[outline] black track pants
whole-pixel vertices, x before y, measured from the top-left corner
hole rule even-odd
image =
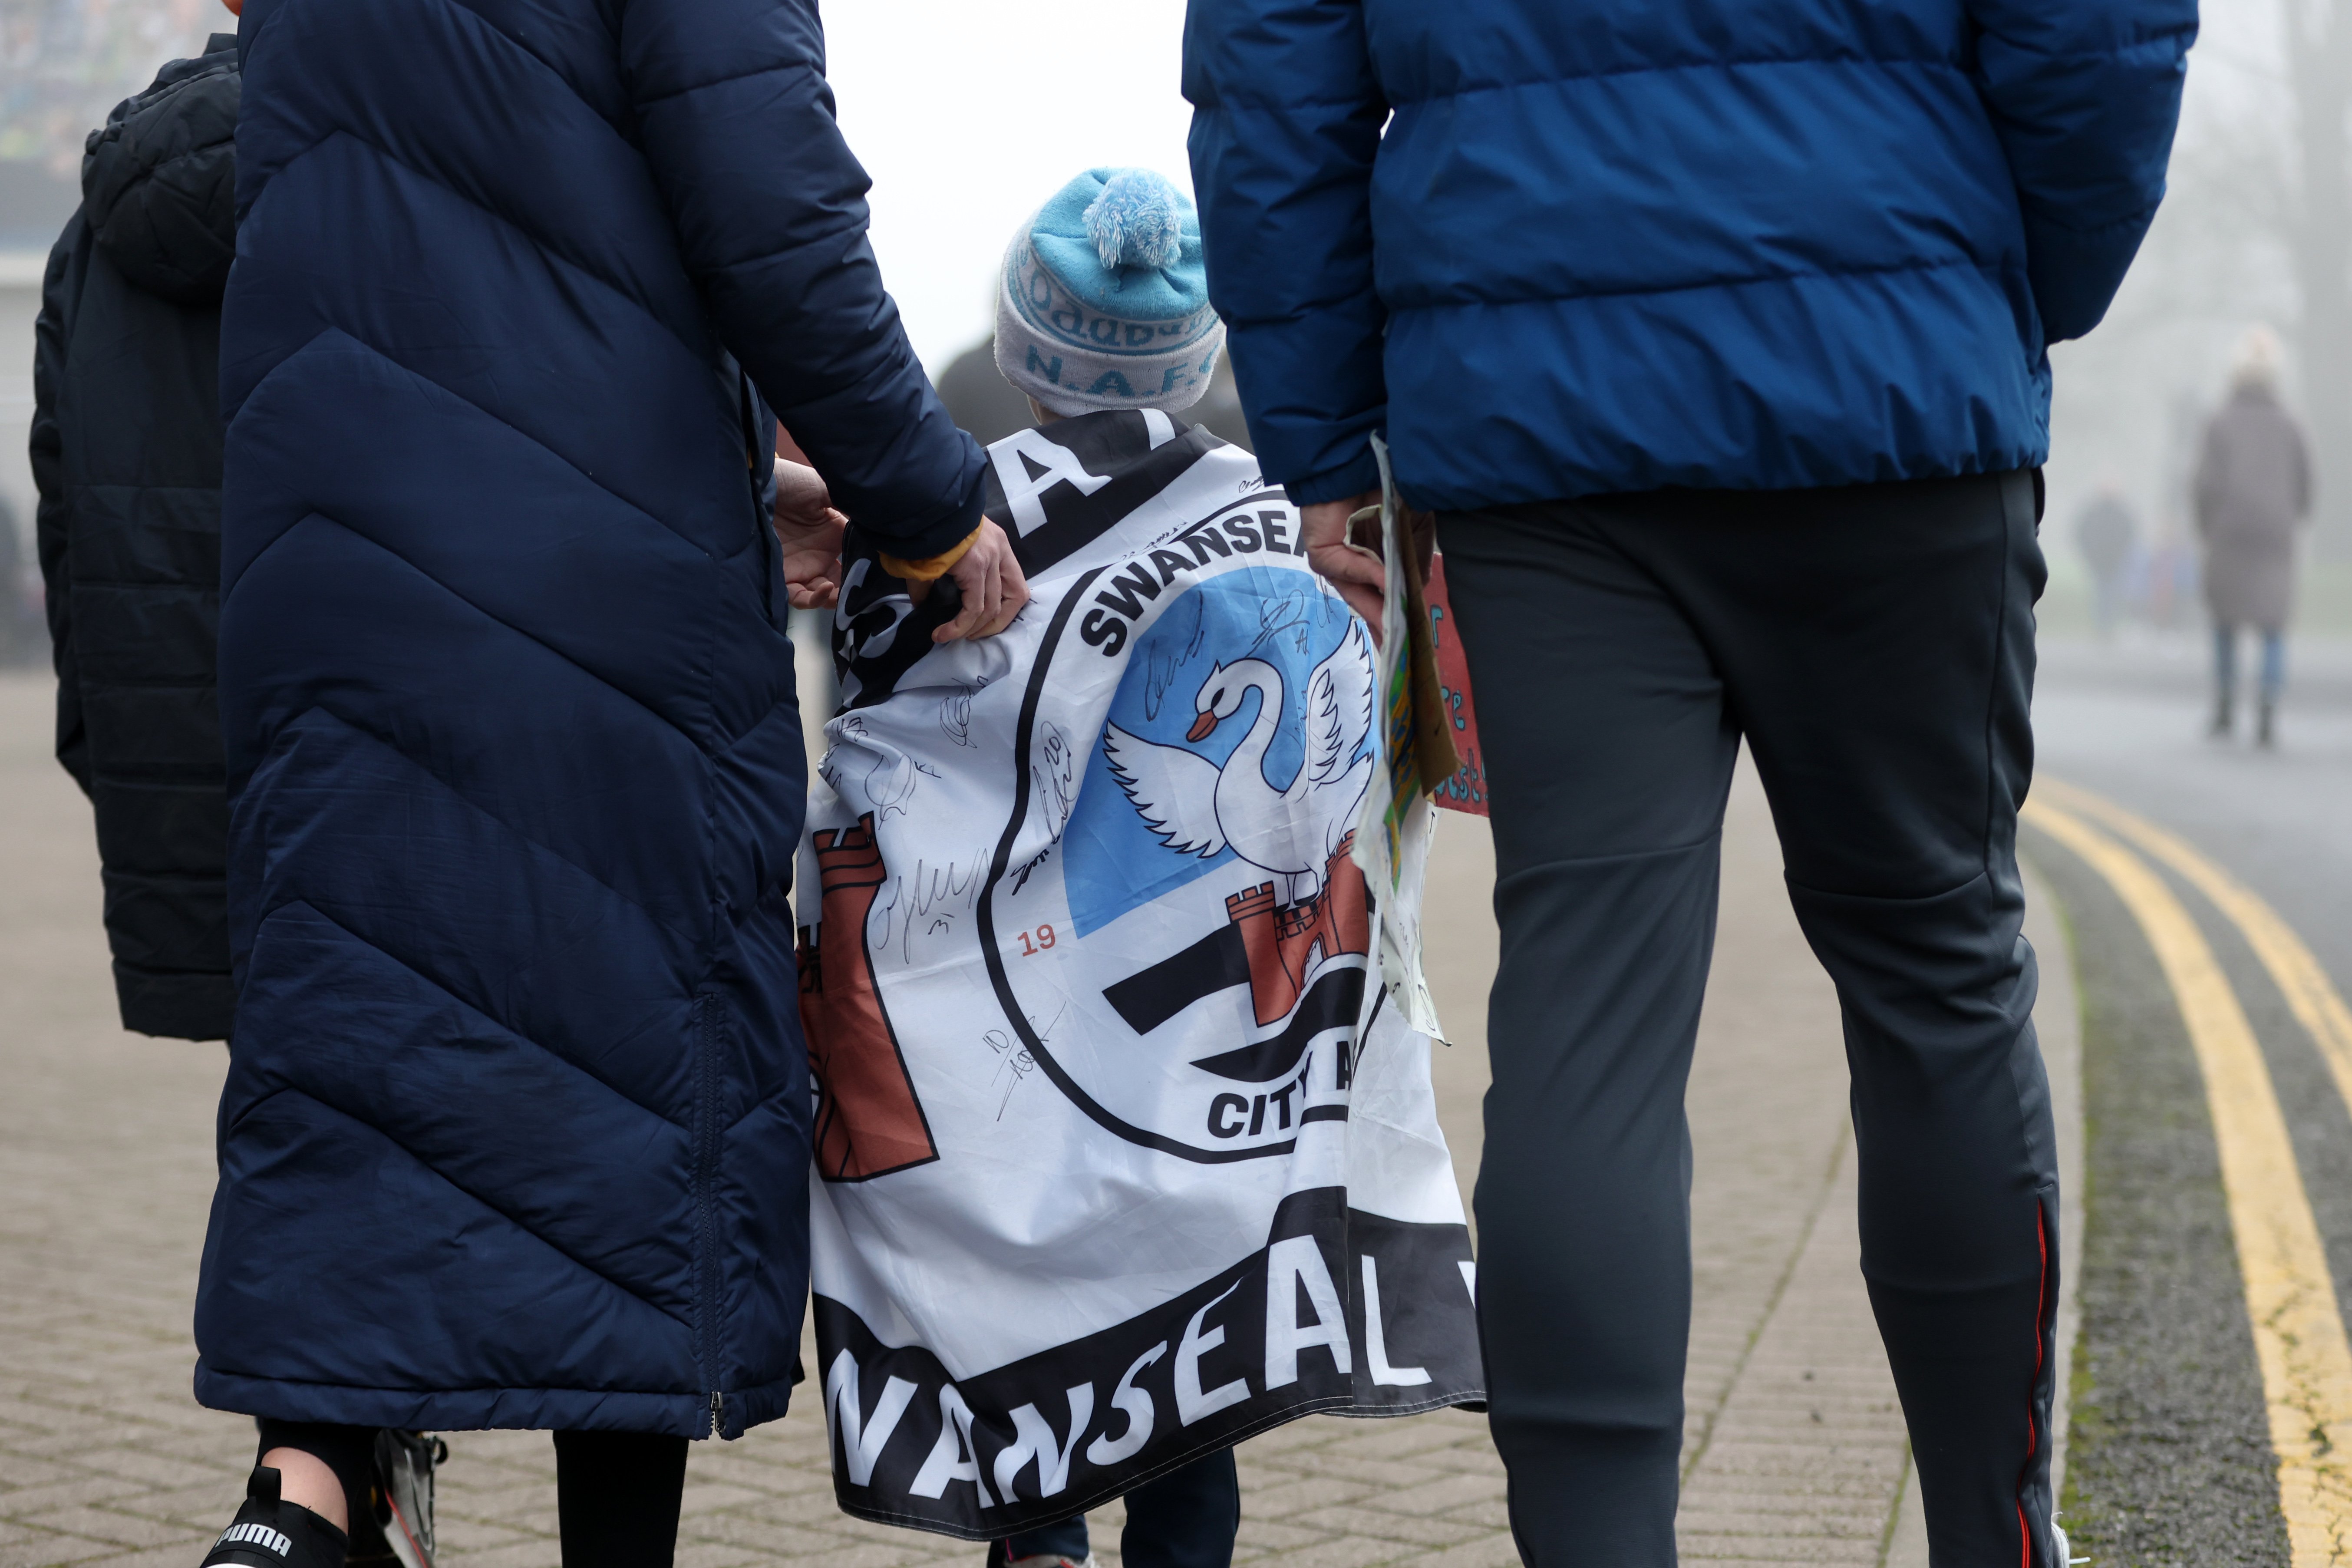
[[[1807,491],[1666,491],[1443,516],[1439,533],[1490,772],[1502,947],[1487,1031],[1493,1072],[1477,1194],[1481,1334],[1517,1545],[1533,1568],[1647,1568],[1672,1563],[1690,1300],[1689,1142],[1683,1103],[1717,915],[1719,830],[1738,742],[1747,739],[1772,808],[1795,913],[1841,999],[1859,1161],[1862,1266],[1915,1445],[1935,1568],[2048,1568],[2051,1317],[2056,1291],[2056,1173],[2047,1086],[2030,1018],[2037,982],[2014,855],[2015,817],[2031,773],[2032,606],[2043,580],[2031,477],[2014,475]]]

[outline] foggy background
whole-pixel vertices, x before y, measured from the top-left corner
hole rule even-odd
[[[2296,625],[2306,631],[2352,630],[2352,0],[2207,0],[2166,206],[2105,325],[2089,341],[2058,348],[2047,543],[2054,574],[2044,625],[2059,634],[2088,626],[2087,574],[2073,545],[2074,517],[2102,484],[2118,487],[2137,521],[2142,552],[2133,624],[2153,637],[2185,637],[2200,627],[2184,490],[2200,424],[2222,395],[2232,343],[2251,322],[2273,323],[2288,344],[2285,392],[2318,457],[2319,512]],[[874,243],[916,349],[935,374],[990,331],[993,271],[1013,228],[1069,175],[1093,163],[1147,164],[1190,188],[1183,142],[1190,111],[1177,90],[1182,0],[867,0],[827,9],[830,68],[846,135],[873,176]],[[74,206],[81,138],[167,58],[200,50],[205,33],[235,25],[215,0],[0,0],[0,495],[22,532],[16,593],[31,595],[31,483],[23,453],[30,406],[31,327],[46,250]]]
[[[2270,322],[2286,342],[2285,402],[2304,423],[2316,465],[2317,521],[2304,575],[2297,625],[2307,630],[2352,631],[2352,160],[2347,160],[2347,109],[2352,109],[2352,0],[2205,0],[2166,200],[2139,258],[2101,328],[2085,340],[2056,347],[2050,513],[2043,532],[2058,577],[2051,620],[2082,616],[2083,569],[2072,547],[2072,520],[2104,478],[2120,485],[2140,523],[2143,545],[2184,544],[2191,535],[2184,494],[2202,419],[2221,398],[2233,342],[2250,322]]]

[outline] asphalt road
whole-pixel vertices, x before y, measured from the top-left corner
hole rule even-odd
[[[2201,637],[2180,641],[2043,642],[2035,705],[2038,771],[2100,792],[2180,833],[2255,887],[2310,942],[2343,988],[2352,974],[2352,638],[2290,642],[2288,691],[2282,708],[2280,744],[2266,753],[2251,745],[2243,711],[2234,742],[2208,741],[2210,648]]]
[[[2147,922],[2115,883],[2048,832],[2028,828],[2025,848],[2065,910],[2083,994],[2087,1204],[2066,1505],[2075,1552],[2096,1564],[2302,1564],[2317,1559],[2293,1544],[2281,1509],[2280,1447],[2261,1354],[2217,1132],[2210,1066],[2201,1070],[2183,993],[2161,962]],[[2045,643],[2036,703],[2037,769],[2045,799],[2066,804],[2057,782],[2088,789],[2169,830],[2251,888],[2296,931],[2341,993],[2352,993],[2352,643],[2300,647],[2275,752],[2204,735],[2210,700],[2201,642]],[[2352,1114],[2319,1048],[2241,928],[2179,876],[2148,858],[2206,941],[2259,1046],[2284,1122],[2338,1303],[2352,1302]]]

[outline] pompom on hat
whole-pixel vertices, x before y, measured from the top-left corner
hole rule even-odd
[[[1007,251],[999,292],[994,354],[997,366],[1012,384],[1064,416],[1116,408],[1184,409],[1206,393],[1225,338],[1223,325],[1209,304],[1198,219],[1192,202],[1167,179],[1150,170],[1100,168],[1073,179],[1021,227]]]

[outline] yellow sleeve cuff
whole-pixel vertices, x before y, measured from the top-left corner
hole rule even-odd
[[[902,581],[930,583],[946,574],[968,552],[979,537],[980,531],[976,529],[947,552],[929,558],[908,560],[885,552],[878,558],[885,571]]]

